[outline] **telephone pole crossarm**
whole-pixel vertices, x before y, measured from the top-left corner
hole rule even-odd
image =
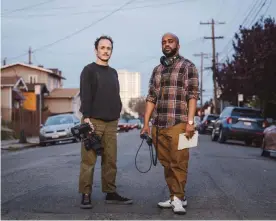
[[[221,36],[216,36],[218,37],[204,37],[204,39],[223,39],[225,37]]]

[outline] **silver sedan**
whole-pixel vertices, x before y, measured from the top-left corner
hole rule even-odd
[[[41,125],[40,131],[39,135],[40,145],[44,146],[48,144],[48,143],[55,144],[56,142],[63,141],[70,141],[77,142],[77,140],[73,136],[71,132],[71,128],[79,124],[80,124],[80,120],[73,114],[61,114],[57,115],[48,117],[44,125]]]

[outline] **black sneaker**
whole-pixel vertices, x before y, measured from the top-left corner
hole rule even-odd
[[[111,204],[131,204],[134,202],[130,199],[126,198],[119,195],[119,194],[115,192],[113,193],[107,193],[105,202]]]
[[[91,194],[82,194],[82,198],[80,208],[84,209],[88,209],[92,208],[91,199]]]

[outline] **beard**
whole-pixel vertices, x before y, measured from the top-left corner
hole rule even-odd
[[[164,49],[162,50],[163,54],[167,57],[172,57],[176,55],[177,53],[177,48],[172,48],[174,49],[170,49],[172,50],[168,52]]]

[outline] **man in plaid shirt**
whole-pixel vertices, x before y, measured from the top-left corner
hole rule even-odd
[[[178,150],[178,144],[179,134],[185,132],[187,137],[192,137],[195,129],[194,124],[194,118],[199,92],[199,86],[198,73],[194,64],[179,54],[179,40],[177,36],[168,32],[162,38],[162,50],[164,55],[160,60],[161,64],[155,67],[151,76],[149,86],[149,91],[146,100],[146,104],[144,126],[140,133],[150,133],[149,122],[150,118],[153,117],[152,137],[155,148],[158,144],[157,150],[159,162],[163,165],[165,178],[170,192],[170,199],[164,202],[159,202],[158,206],[162,208],[172,208],[175,213],[180,214],[185,214],[186,212],[187,201],[185,197],[185,187],[187,178],[189,155],[189,149]],[[157,131],[158,135],[156,136]]]

